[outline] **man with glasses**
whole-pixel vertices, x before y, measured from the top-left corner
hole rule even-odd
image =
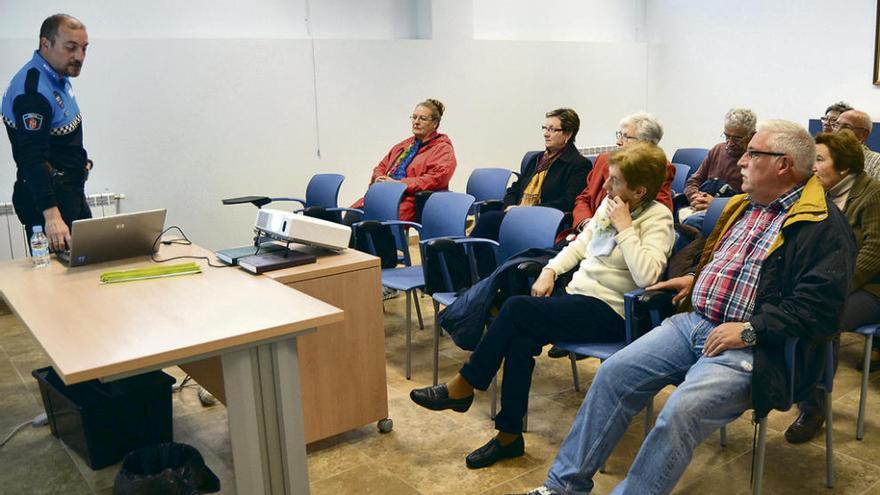
[[[716,144],[710,151],[700,166],[687,181],[684,191],[690,206],[679,210],[679,218],[683,223],[700,229],[707,209],[716,196],[730,196],[741,193],[742,177],[737,163],[745,151],[748,144],[755,131],[756,116],[750,109],[733,108],[724,116],[723,142]]]
[[[822,132],[831,132],[833,131],[832,127],[842,113],[853,109],[850,105],[842,101],[827,106],[824,116],[819,119],[822,125]]]
[[[708,239],[697,273],[656,284],[656,288],[677,290],[675,301],[685,300],[688,311],[665,319],[662,324],[606,360],[600,368],[543,485],[530,494],[584,494],[593,488],[592,476],[605,462],[633,419],[666,385],[676,385],[624,479],[611,493],[663,494],[671,492],[689,464],[695,448],[713,432],[752,408],[760,419],[772,409],[787,406],[788,395],[784,352],[786,337],[800,337],[797,391],[801,396],[812,391],[822,372],[824,343],[834,333],[854,268],[855,244],[846,218],[826,197],[821,183],[811,173],[817,150],[809,133],[797,123],[776,120],[761,123],[739,162],[745,194],[732,197],[719,220],[720,227]]]
[[[871,133],[873,123],[871,118],[866,112],[854,109],[851,109],[840,114],[832,126],[834,133],[844,129],[850,130],[862,144],[865,158],[865,172],[870,176],[876,180],[880,180],[880,153],[871,150],[864,144],[867,140]]]

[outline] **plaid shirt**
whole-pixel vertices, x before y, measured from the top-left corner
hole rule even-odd
[[[789,209],[801,196],[803,185],[789,191],[765,207],[752,203],[746,209],[742,216],[719,240],[712,258],[704,267],[697,280],[692,293],[692,301],[695,312],[715,324],[733,321],[747,321],[753,312],[761,265],[780,230]]]

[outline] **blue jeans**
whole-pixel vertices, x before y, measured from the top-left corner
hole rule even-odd
[[[698,229],[702,229],[702,227],[706,213],[706,210],[704,209],[693,214],[684,219],[681,223],[691,226]]]
[[[563,443],[545,482],[547,487],[565,495],[589,493],[593,486],[592,477],[609,456],[633,418],[666,385],[677,384],[678,388],[670,395],[653,428],[643,444],[626,477],[614,490],[613,494],[665,494],[671,491],[691,461],[693,450],[714,431],[737,418],[750,407],[752,352],[749,348],[726,351],[712,358],[702,356],[703,343],[715,326],[693,312],[668,317],[661,325],[606,360],[600,367],[570,431]]]

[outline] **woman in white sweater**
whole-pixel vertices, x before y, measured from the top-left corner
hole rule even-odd
[[[508,299],[477,348],[456,376],[447,383],[411,391],[411,399],[421,406],[434,410],[452,409],[459,412],[467,411],[473,400],[474,389],[486,390],[503,362],[504,370],[501,395],[501,409],[495,417],[495,428],[500,432],[487,443],[467,456],[466,465],[473,469],[486,467],[501,459],[521,456],[524,452],[522,425],[527,408],[534,359],[546,344],[559,341],[616,342],[624,340],[623,293],[655,283],[663,273],[674,242],[673,218],[669,208],[653,200],[665,180],[667,157],[655,144],[639,143],[613,153],[609,160],[609,177],[605,184],[607,196],[581,235],[549,262],[533,285],[530,296],[516,296]],[[556,277],[578,267],[569,285],[562,289],[554,291]]]

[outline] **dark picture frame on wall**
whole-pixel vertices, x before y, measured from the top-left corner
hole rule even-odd
[[[880,0],[878,0],[877,7],[877,21],[875,24],[875,54],[873,78],[873,84],[880,86]]]

